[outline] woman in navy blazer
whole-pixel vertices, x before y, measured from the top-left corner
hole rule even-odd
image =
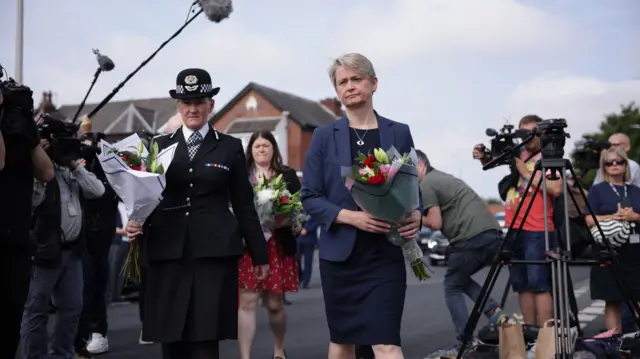
[[[303,205],[308,214],[320,223],[321,233],[319,240],[320,271],[330,336],[329,359],[354,358],[354,345],[372,346],[376,358],[393,359],[403,358],[401,347],[400,330],[406,290],[406,269],[401,248],[389,243],[385,236],[390,227],[387,223],[377,220],[359,209],[350,196],[341,177],[341,166],[354,164],[358,153],[370,153],[375,148],[389,149],[393,145],[402,153],[407,152],[414,146],[412,137],[408,126],[379,116],[373,109],[372,96],[377,88],[377,80],[373,66],[367,58],[360,54],[347,54],[335,60],[329,71],[330,78],[340,100],[346,108],[345,117],[315,130],[304,163],[302,198]],[[402,223],[399,229],[402,235],[409,238],[415,238],[420,226],[420,210],[416,209],[411,216]]]

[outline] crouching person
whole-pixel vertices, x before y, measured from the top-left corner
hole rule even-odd
[[[36,246],[33,258],[34,263],[33,272],[21,327],[21,335],[23,343],[25,359],[47,358],[58,359],[70,359],[75,358],[74,341],[83,304],[83,276],[80,258],[85,246],[84,226],[82,204],[83,199],[99,198],[104,193],[105,189],[101,181],[85,169],[83,160],[67,160],[54,156],[46,139],[40,143],[54,160],[54,179],[47,184],[35,183],[33,202],[34,212],[32,233]],[[48,347],[47,323],[50,298],[57,309],[57,318],[50,351]]]

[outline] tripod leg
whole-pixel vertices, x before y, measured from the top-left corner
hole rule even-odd
[[[461,346],[458,354],[457,359],[461,359],[463,354],[468,346],[469,341],[472,339],[474,331],[481,316],[487,301],[492,291],[503,265],[501,261],[497,260],[491,267],[484,283],[477,301],[475,303],[464,330]]]
[[[510,280],[508,280],[504,290],[502,298],[501,297],[500,307],[503,308],[505,307],[507,299],[508,299],[508,295],[511,289],[511,284]]]

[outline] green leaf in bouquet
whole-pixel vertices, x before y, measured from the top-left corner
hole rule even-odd
[[[358,179],[360,176],[359,171],[359,167],[357,166],[352,166],[352,172],[351,177],[354,179]]]
[[[381,149],[377,148],[376,148],[372,151],[374,151],[374,156],[376,160],[379,164],[388,164],[389,162],[388,156],[387,156],[386,152]]]
[[[137,150],[140,155],[141,157],[144,151],[144,146],[142,142],[143,141],[140,141],[137,146]]]
[[[361,164],[364,163],[368,156],[365,154],[360,152],[359,151],[358,156],[356,159],[357,162]]]
[[[152,172],[155,173],[160,174],[164,174],[164,168],[162,164],[161,164]]]

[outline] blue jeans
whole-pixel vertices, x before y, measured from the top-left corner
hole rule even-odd
[[[510,268],[510,282],[515,292],[522,292],[545,293],[551,290],[549,269],[548,265],[523,264],[513,264]],[[514,259],[519,260],[545,260],[545,233],[528,231],[522,230],[514,242],[513,237],[508,239],[514,254]],[[549,233],[550,249],[554,248],[556,241],[555,232]],[[515,236],[516,232],[514,231],[511,236]]]
[[[466,303],[463,294],[465,294],[474,301],[478,300],[481,293],[482,286],[475,281],[471,276],[483,268],[490,265],[495,258],[500,245],[500,234],[496,231],[488,231],[471,238],[464,242],[451,246],[452,253],[448,256],[446,273],[444,279],[445,300],[455,328],[458,340],[462,341],[465,327],[469,316]],[[485,307],[484,313],[489,319],[500,305],[489,297]]]
[[[83,274],[81,261],[78,255],[69,250],[62,250],[61,259],[57,266],[47,267],[34,266],[27,300],[22,320],[21,331],[25,354],[23,359],[71,359],[75,358],[74,342],[83,306]],[[57,318],[51,346],[51,355],[48,355],[48,342],[47,327],[49,304],[52,297],[57,309]]]

